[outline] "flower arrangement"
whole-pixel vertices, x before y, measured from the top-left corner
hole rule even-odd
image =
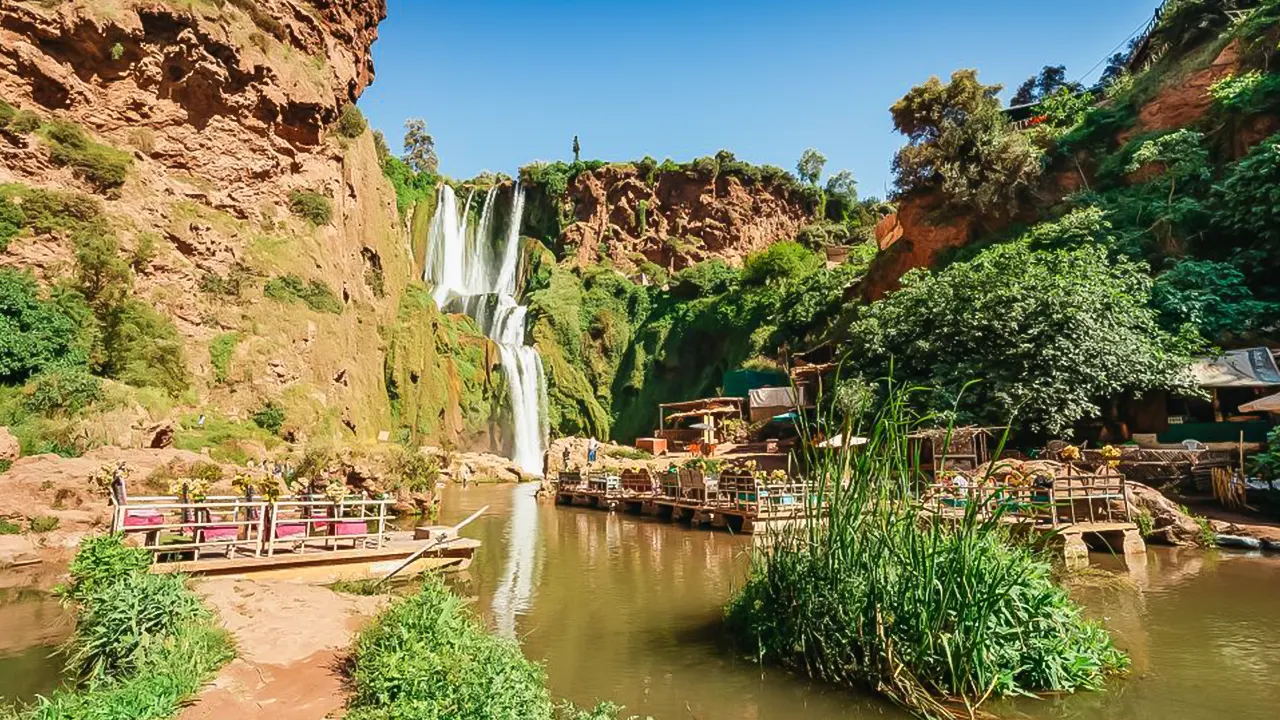
[[[1069,463],[1079,461],[1081,458],[1081,450],[1076,446],[1072,445],[1068,445],[1060,451],[1060,458],[1064,461]]]
[[[345,482],[337,481],[332,481],[325,487],[324,492],[325,496],[332,502],[337,503],[341,503],[348,496],[350,491]]]
[[[1119,449],[1111,445],[1107,445],[1101,449],[1101,454],[1104,464],[1109,468],[1114,469],[1119,466],[1122,453]]]
[[[116,478],[126,482],[133,471],[123,460],[115,463],[108,463],[103,465],[89,477],[90,482],[99,489],[105,492],[109,492]]]
[[[194,477],[177,477],[169,484],[169,493],[174,496],[181,497],[185,493],[192,502],[199,502],[204,500],[208,496],[209,486],[208,482],[202,478]]]

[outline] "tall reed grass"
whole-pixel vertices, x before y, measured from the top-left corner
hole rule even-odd
[[[568,704],[552,702],[542,667],[524,657],[517,643],[491,635],[465,607],[465,601],[450,591],[439,578],[427,575],[419,592],[394,602],[358,639],[348,666],[353,691],[346,720],[588,720],[616,720],[619,708],[606,702],[589,711]]]
[[[171,717],[234,653],[226,632],[217,626],[212,615],[179,575],[153,575],[148,572],[150,557],[147,551],[125,547],[118,534],[85,539],[71,566],[71,581],[60,590],[66,601],[75,605],[78,613],[75,631],[65,647],[68,675],[73,681],[26,708],[0,711],[1,720],[157,720]]]
[[[813,485],[811,502],[826,508],[797,527],[775,534],[770,545],[755,555],[748,579],[726,608],[728,626],[748,642],[761,661],[773,661],[833,683],[870,687],[919,716],[932,719],[968,716],[989,697],[1101,688],[1109,676],[1123,671],[1129,662],[1102,627],[1083,618],[1081,610],[1053,580],[1049,563],[1035,550],[1014,540],[998,517],[982,517],[972,506],[953,522],[932,518],[918,498],[917,458],[913,457],[908,435],[928,419],[917,418],[908,410],[911,392],[891,387],[887,401],[862,424],[828,414],[820,426],[868,437],[867,444],[853,452],[817,450],[808,440],[814,429],[806,424],[802,429],[806,477]]]

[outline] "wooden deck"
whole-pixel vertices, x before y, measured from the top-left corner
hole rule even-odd
[[[744,475],[707,478],[698,473],[683,471],[678,475],[661,476],[628,471],[619,476],[593,474],[584,479],[579,473],[562,473],[556,484],[556,503],[650,516],[700,527],[723,529],[738,533],[759,535],[806,518],[804,486],[792,480],[769,482]]]
[[[335,550],[282,550],[271,556],[204,557],[200,559],[155,563],[151,572],[160,573],[183,573],[193,575],[294,581],[315,584],[329,584],[337,581],[381,578],[396,568],[428,541],[414,540],[410,532],[392,533],[384,547]],[[438,549],[430,551],[401,574],[410,575],[430,570],[462,570],[468,568],[480,541],[468,538],[453,538]]]

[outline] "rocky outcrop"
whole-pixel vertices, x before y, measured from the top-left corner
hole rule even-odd
[[[0,462],[12,462],[17,460],[21,453],[19,441],[12,434],[7,428],[0,427]]]
[[[1140,483],[1130,482],[1125,485],[1127,499],[1135,514],[1144,515],[1150,518],[1150,529],[1145,535],[1146,541],[1181,546],[1192,546],[1201,544],[1203,533],[1200,525],[1177,504],[1162,495],[1159,491]],[[1140,527],[1147,521],[1141,520]]]
[[[778,241],[794,239],[801,228],[811,220],[811,213],[797,193],[781,184],[769,181],[750,182],[734,175],[715,175],[700,171],[656,171],[647,178],[633,165],[613,165],[580,173],[568,187],[567,199],[572,208],[572,219],[559,238],[566,254],[574,255],[581,264],[595,263],[607,257],[620,267],[632,268],[646,261],[672,271],[715,257],[737,265],[745,256]]]
[[[1118,137],[1120,144],[1142,133],[1176,129],[1193,125],[1202,119],[1208,112],[1214,100],[1208,90],[1216,82],[1238,70],[1240,58],[1239,41],[1232,41],[1214,59],[1209,66],[1163,85],[1153,98],[1139,108],[1136,123]]]
[[[880,222],[876,227],[877,241],[881,248],[858,287],[863,299],[873,301],[898,288],[902,276],[911,269],[932,267],[944,252],[966,245],[972,240],[976,231],[976,220],[973,216],[949,214],[945,212],[941,198],[935,195],[917,194],[902,198],[897,213]]]

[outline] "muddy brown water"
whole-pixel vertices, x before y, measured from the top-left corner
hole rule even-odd
[[[491,509],[463,532],[485,542],[461,584],[476,600],[476,608],[495,631],[518,639],[527,655],[545,664],[553,694],[585,705],[604,698],[626,705],[629,713],[668,719],[729,720],[903,718],[902,713],[865,694],[822,685],[775,668],[762,668],[736,654],[720,629],[721,608],[747,570],[747,539],[623,514],[557,506],[533,498],[534,486],[448,488],[440,519],[455,523],[486,504]],[[1001,702],[988,707],[1003,718],[1107,720],[1226,719],[1280,718],[1280,557],[1152,547],[1145,564],[1131,571],[1113,558],[1094,555],[1094,566],[1107,572],[1090,574],[1073,592],[1093,616],[1102,620],[1133,659],[1132,673],[1105,691],[1034,701]],[[31,588],[11,571],[0,571],[0,706],[48,692],[58,683],[60,662],[51,651],[70,632],[70,618],[47,592],[48,581]]]
[[[582,705],[607,698],[627,706],[627,712],[667,719],[726,720],[900,718],[902,713],[864,694],[834,688],[742,659],[729,647],[720,628],[721,608],[747,570],[747,539],[624,514],[563,507],[535,500],[533,486],[479,486],[446,490],[441,520],[455,523],[486,504],[491,509],[463,532],[485,542],[468,573],[467,590],[477,598],[477,608],[496,632],[519,639],[526,654],[544,663],[553,693]],[[1034,701],[1002,702],[989,707],[1002,717],[1146,720],[1224,718],[1235,720],[1280,717],[1280,557],[1152,547],[1145,564],[1129,571],[1116,558],[1094,555],[1094,566],[1107,572],[1087,575],[1072,592],[1095,618],[1102,619],[1134,661],[1131,674],[1105,691]]]

